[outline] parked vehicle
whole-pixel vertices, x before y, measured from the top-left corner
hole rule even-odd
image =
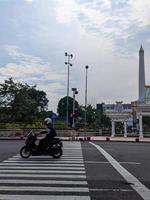
[[[59,138],[55,138],[51,141],[48,141],[45,147],[42,151],[40,150],[38,145],[35,143],[37,139],[37,135],[31,131],[30,131],[27,136],[26,141],[25,139],[25,144],[20,150],[20,154],[22,158],[29,158],[30,156],[34,156],[45,155],[52,156],[54,158],[59,158],[63,155],[62,145],[63,147],[62,142]]]

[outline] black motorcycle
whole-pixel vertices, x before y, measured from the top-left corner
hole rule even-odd
[[[61,157],[63,153],[62,146],[62,142],[59,138],[55,138],[51,141],[48,142],[45,146],[44,150],[42,150],[42,153],[38,146],[35,142],[37,139],[37,138],[36,134],[31,131],[30,131],[27,136],[26,140],[25,141],[25,146],[23,146],[20,150],[20,154],[22,158],[28,158],[32,155],[33,156],[45,155],[52,156],[54,158],[59,158]]]

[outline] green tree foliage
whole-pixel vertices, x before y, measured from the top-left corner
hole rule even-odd
[[[101,113],[101,121],[100,122],[101,128],[110,128],[111,126],[111,122],[110,118],[106,116],[102,111]]]
[[[31,121],[35,120],[39,112],[43,111],[47,108],[48,100],[46,97],[46,93],[43,91],[38,90],[37,91],[36,86],[30,86],[27,84],[23,84],[19,82],[14,82],[12,78],[7,79],[9,80],[5,80],[4,84],[0,84],[0,117],[1,121],[27,121]]]
[[[150,117],[148,116],[144,116],[143,119],[143,125],[144,131],[149,131],[150,129]]]
[[[38,118],[42,120],[48,117],[50,117],[51,119],[53,112],[52,111],[48,111],[44,110],[38,113]]]
[[[86,109],[87,110],[86,115],[87,121],[87,123],[90,127],[93,123],[94,125],[94,123],[96,119],[96,110],[91,106],[93,105],[88,105]]]
[[[67,105],[67,96],[62,98],[61,98],[59,102],[58,103],[57,111],[59,115],[62,119],[66,119]],[[73,111],[73,99],[72,97],[68,97],[68,116],[70,117]],[[77,101],[75,99],[75,109],[77,110],[79,109],[79,105]]]
[[[98,109],[93,108],[93,106],[89,104],[86,109],[86,116],[87,128],[110,128],[111,124],[111,122],[109,118],[101,111],[97,110]],[[81,105],[80,106],[76,100],[76,104],[75,106],[77,115],[75,117],[75,126],[79,128],[84,127],[85,121],[85,107]],[[57,111],[59,115],[60,118],[61,116],[61,119],[66,120],[66,109],[67,97],[61,98],[58,104]],[[70,117],[72,112],[73,102],[73,98],[69,97],[69,106],[68,111],[69,109],[69,119]]]
[[[87,127],[96,129],[103,128],[109,128],[111,125],[110,119],[101,111],[98,110],[92,107],[93,106],[89,104],[86,109],[86,115]],[[79,122],[78,127],[80,123],[80,127],[84,127],[85,112],[85,108],[84,106],[80,106],[79,111],[79,115],[78,115],[79,117],[78,124]]]

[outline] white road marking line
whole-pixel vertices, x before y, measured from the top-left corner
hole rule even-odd
[[[89,189],[86,187],[49,187],[33,186],[0,186],[0,191],[33,191],[31,192],[36,191],[41,191],[39,192],[43,191],[46,192],[44,191],[49,192],[47,191],[52,192],[58,192],[56,193],[63,192],[89,192]]]
[[[136,165],[140,165],[142,163],[136,162],[120,162],[118,163],[123,164]]]
[[[0,173],[11,173],[9,172],[16,173],[25,173],[40,174],[50,173],[49,174],[51,173],[62,174],[85,174],[85,171],[66,171],[60,170],[62,171],[56,170],[20,170],[22,169],[18,170],[10,170],[12,169],[7,170],[3,169],[5,170],[0,170]]]
[[[57,161],[64,159],[62,160],[83,160],[83,156],[79,158],[75,157],[76,158],[72,157],[65,157],[61,156],[63,157],[56,159],[58,158],[54,159],[56,158],[46,158],[40,157],[42,158],[38,157],[40,158],[33,157],[29,157],[28,159],[33,160],[41,160],[44,161],[42,160],[49,161],[54,161],[52,160]],[[24,158],[21,157],[12,157],[7,159],[11,160],[19,160]]]
[[[150,190],[135,177],[123,167],[109,154],[102,148],[99,146],[91,142],[88,142],[97,148],[102,154],[111,164],[123,177],[128,183],[131,183],[131,187],[145,200],[150,200]]]
[[[110,162],[106,161],[85,161],[85,163],[89,163],[96,164],[94,163],[99,164],[110,164]],[[118,162],[121,164],[126,164],[135,165],[139,165],[142,163],[134,162]]]
[[[72,152],[68,151],[63,151],[63,155],[68,156],[72,155],[73,156],[82,156],[82,152],[74,152],[76,151]]]
[[[16,174],[12,173],[10,174],[0,174],[0,177],[20,177],[24,178],[26,177],[33,178],[37,177],[38,178],[64,178],[68,179],[66,178],[76,179],[81,178],[79,179],[83,178],[81,179],[86,179],[86,175],[76,175],[76,174],[74,175],[70,174],[72,175],[68,174],[70,175],[66,174],[62,175],[63,174],[41,174],[43,175],[39,174],[38,175],[36,174]]]
[[[82,154],[82,150],[78,151],[72,150],[71,149],[69,150],[63,149],[63,153],[68,154]]]
[[[77,155],[71,156],[72,155],[66,156],[62,155],[60,159],[65,158],[69,158],[67,159],[71,158],[76,159],[80,159],[84,157],[82,156],[75,156]],[[31,159],[49,159],[49,160],[53,158],[46,156],[36,156],[36,157],[34,156],[30,156]],[[13,156],[13,158],[21,158],[21,156],[19,155],[17,156]]]
[[[83,154],[82,149],[81,151],[77,151],[73,150],[74,151],[68,150],[63,149],[63,155],[66,154],[71,154],[75,156],[76,154],[78,157],[78,154],[81,155]]]
[[[61,160],[57,161],[58,160],[46,161],[44,160],[40,161],[32,160],[33,161],[29,160],[6,160],[2,162],[5,163],[37,163],[38,166],[38,162],[40,165],[41,162],[44,163],[69,163],[74,164],[72,163],[77,164],[82,164],[85,162],[81,161],[70,161],[66,160],[66,161]]]
[[[67,155],[62,155],[61,159],[62,158],[79,158],[79,159],[84,157],[82,155],[78,156],[74,155],[65,156]]]
[[[106,192],[110,191],[111,193],[111,191],[116,192],[132,192],[135,190],[127,189],[106,189],[96,188],[98,189],[94,188],[92,189],[91,187],[90,191],[100,191],[101,192],[106,191]]]
[[[20,179],[22,180],[18,179],[0,179],[0,183],[15,183],[26,184],[24,183],[31,184],[53,184],[68,185],[87,185],[87,181],[79,181],[73,180],[75,181],[66,180],[68,181],[54,180],[30,180]]]
[[[77,147],[75,148],[69,147],[71,148],[65,147],[65,149],[74,150],[72,149],[76,150],[75,149],[79,151],[81,151],[81,150],[80,146],[78,149]]]
[[[100,164],[111,164],[107,161],[85,161],[85,163]]]
[[[78,155],[76,155],[76,153],[69,155],[71,154],[67,155],[64,155],[64,152],[62,156],[60,157],[63,158],[61,157],[70,158],[70,157],[77,158],[83,158],[83,155],[82,154]],[[39,158],[45,159],[43,158],[50,159],[54,159],[50,156],[30,156],[30,158],[36,158],[34,159]],[[12,156],[12,157],[16,158],[14,157],[18,158],[21,158],[21,156],[17,154],[18,155]]]
[[[7,200],[35,200],[33,199],[40,200],[90,200],[90,197],[88,196],[77,196],[59,195],[55,196],[51,195],[2,195],[4,194],[0,195],[0,199]]]
[[[82,151],[73,151],[69,150],[71,151],[65,150],[63,150],[63,153],[66,154],[73,154],[73,155],[77,154],[81,154],[82,156]]]
[[[78,150],[72,149],[68,149],[64,148],[63,151],[63,152],[68,153],[82,153],[82,150],[81,149],[77,151]]]
[[[11,163],[9,162],[14,163],[22,163],[20,162],[25,163],[36,163],[40,162],[41,164],[41,161],[39,161],[33,160],[35,161],[27,160],[7,160],[2,162],[7,163]],[[81,164],[84,162],[82,161],[65,161],[61,160],[57,161],[58,160],[54,160],[50,161],[42,161],[42,163],[75,163],[78,164],[76,163]]]
[[[58,159],[60,160],[56,159],[54,160],[50,160],[46,159],[48,160],[38,159],[32,159],[32,158],[28,160],[33,161],[38,161],[36,162],[41,161],[39,162],[48,161],[83,161],[83,157],[82,159],[73,159],[75,158],[67,159]],[[20,161],[24,161],[24,159],[20,158],[21,159],[12,158],[8,158],[8,160]]]
[[[85,168],[83,167],[68,167],[64,166],[58,167],[50,167],[52,166],[46,167],[48,166],[44,167],[46,166],[41,167],[37,166],[39,167],[35,166],[34,167],[20,166],[13,166],[7,165],[9,166],[5,165],[7,166],[0,166],[0,169],[7,169],[5,168],[12,169],[21,169],[19,170],[23,169],[27,169],[25,170],[30,169],[44,169],[42,170],[49,169],[59,169],[64,170],[62,169],[69,170],[85,170]]]
[[[50,164],[45,163],[39,164],[41,163],[35,163],[37,164],[33,163],[15,163],[7,162],[9,163],[5,162],[2,162],[4,163],[0,163],[0,166],[61,166],[76,167],[84,167],[84,164],[78,164],[64,163],[48,163]]]
[[[65,151],[69,151],[74,152],[72,151],[77,152],[82,152],[81,147],[77,148],[73,147],[65,147],[67,146],[63,147],[64,152]]]
[[[76,156],[82,156],[82,154],[78,154],[74,152],[75,153],[63,153],[63,156],[73,156],[71,157]]]

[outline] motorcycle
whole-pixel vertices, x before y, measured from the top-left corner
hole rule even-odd
[[[55,138],[51,141],[48,142],[45,146],[44,150],[42,152],[39,148],[37,144],[35,144],[35,143],[37,139],[37,135],[31,131],[30,131],[27,136],[26,141],[25,139],[25,144],[20,150],[20,154],[22,158],[29,158],[30,156],[34,156],[45,155],[52,156],[54,158],[59,158],[61,157],[63,153],[62,146],[63,146],[62,142],[59,138]]]

